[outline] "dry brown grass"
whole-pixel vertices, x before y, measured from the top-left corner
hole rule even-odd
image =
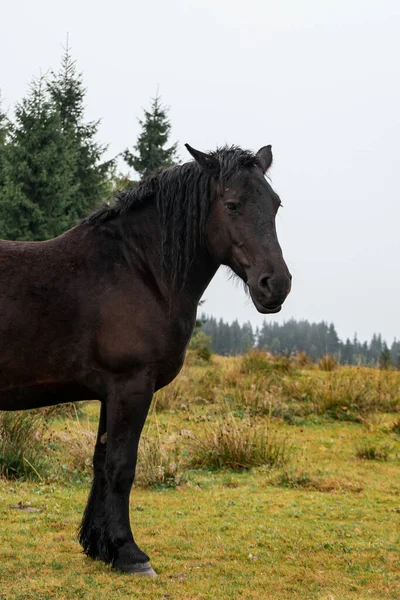
[[[178,407],[183,401],[183,395],[181,383],[176,380],[174,382],[158,391],[154,396],[152,407],[156,412],[168,411]]]
[[[45,449],[45,437],[50,425],[49,421],[45,419],[40,411],[30,411],[0,412],[0,476],[10,479],[18,479],[22,478],[43,480],[49,474],[50,464]]]
[[[302,351],[299,352],[292,356],[292,361],[295,366],[300,369],[312,369],[314,368],[314,364],[311,358],[306,352]]]
[[[320,370],[329,372],[337,369],[339,365],[337,359],[333,356],[327,353],[317,361],[317,365]]]
[[[347,493],[345,492],[360,493],[363,489],[361,483],[344,477],[334,476],[324,476],[290,467],[285,467],[275,480],[276,485],[293,489],[300,488],[329,493]]]
[[[263,350],[252,350],[243,356],[241,363],[241,373],[247,375],[277,373],[288,373],[293,371],[294,369],[293,361],[288,357],[274,356]]]
[[[176,487],[187,481],[182,462],[181,449],[174,438],[170,438],[166,443],[162,443],[160,437],[157,435],[153,437],[142,436],[139,447],[137,468],[135,479],[135,486],[144,488],[157,486],[170,487]]]
[[[72,476],[92,476],[92,463],[94,450],[96,439],[96,433],[88,420],[80,417],[76,410],[74,417],[65,422],[61,431],[57,431],[55,435],[55,443],[60,445],[63,451],[67,455],[68,459],[66,464],[67,472]]]
[[[201,435],[190,434],[186,436],[190,439],[190,466],[217,470],[226,468],[236,470],[241,470],[261,466],[276,467],[284,464],[289,460],[290,450],[286,438],[270,425],[259,425],[250,421],[238,421],[230,414],[223,422],[207,426]]]

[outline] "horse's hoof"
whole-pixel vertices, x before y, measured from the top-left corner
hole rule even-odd
[[[157,577],[156,573],[151,566],[150,562],[146,562],[144,563],[135,563],[128,566],[114,564],[114,568],[124,573],[128,574],[132,574],[151,577]]]

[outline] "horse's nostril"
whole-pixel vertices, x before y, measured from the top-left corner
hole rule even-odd
[[[268,275],[263,275],[259,280],[259,287],[264,290],[269,290],[269,282],[271,277]]]

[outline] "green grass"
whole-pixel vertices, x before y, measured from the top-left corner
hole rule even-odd
[[[90,600],[120,600],[124,599],[159,600],[263,599],[274,600],[375,600],[400,598],[400,437],[396,431],[399,415],[386,409],[396,402],[396,373],[376,374],[366,370],[300,371],[286,367],[266,368],[260,360],[256,373],[238,359],[216,359],[209,367],[196,364],[185,368],[170,397],[164,399],[163,411],[154,408],[145,428],[146,440],[153,440],[146,466],[150,471],[160,463],[165,470],[152,488],[135,487],[131,497],[131,519],[136,541],[149,555],[159,576],[155,581],[115,573],[108,566],[89,560],[81,553],[76,534],[89,489],[87,458],[93,437],[83,431],[95,431],[98,404],[90,402],[81,407],[82,417],[56,420],[51,429],[53,472],[44,482],[0,479],[0,599],[5,600],[70,600],[75,597]],[[205,431],[216,430],[234,417],[235,432],[248,428],[249,419],[257,431],[272,425],[275,433],[292,447],[291,460],[273,467],[266,465],[237,472],[225,467],[215,471],[215,465],[190,468],[193,435],[205,439]],[[273,402],[285,402],[288,413],[295,409],[299,398],[284,397],[285,377],[293,384],[302,378],[313,379],[316,387],[336,376],[346,383],[346,375],[359,390],[367,390],[369,411],[355,411],[360,420],[340,420],[318,408],[299,417],[298,425],[291,425],[281,414],[271,418]],[[359,460],[355,450],[364,446],[377,449],[391,447],[385,460]],[[334,379],[333,389],[341,399],[345,394]],[[19,505],[41,509],[31,513],[14,507]],[[259,410],[266,396],[271,409]],[[250,410],[251,402],[258,402],[258,410]],[[85,439],[80,445],[76,440],[82,433]],[[235,395],[230,405],[226,393]]]
[[[356,456],[361,459],[368,460],[377,460],[384,461],[388,460],[389,456],[392,451],[392,447],[387,444],[377,444],[368,440],[362,440],[358,445],[356,451]]]

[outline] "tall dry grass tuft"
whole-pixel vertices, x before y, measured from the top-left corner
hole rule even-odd
[[[180,408],[183,403],[186,406],[193,402],[199,403],[211,403],[216,399],[221,383],[221,376],[217,365],[212,362],[193,365],[191,361],[184,365],[183,369],[178,378],[155,394],[152,407],[156,413]]]
[[[248,421],[236,421],[232,415],[226,421],[208,427],[200,437],[190,432],[186,435],[190,441],[190,463],[192,467],[206,468],[218,470],[223,469],[242,470],[262,466],[274,467],[285,464],[288,460],[290,453],[290,449],[285,438],[270,426],[257,426],[253,423]]]
[[[371,412],[397,412],[400,408],[400,398],[399,379],[394,372],[382,371],[374,369],[351,367],[342,367],[334,371],[303,373],[301,377],[285,378],[281,381],[280,392],[281,399],[290,406],[295,406],[298,414],[307,415],[312,413],[329,416],[334,419],[356,421],[362,421],[365,415]]]
[[[0,412],[0,475],[9,479],[44,479],[50,468],[50,464],[46,455],[44,437],[49,427],[49,421],[45,419],[41,411]]]
[[[318,360],[317,364],[318,368],[322,371],[330,372],[336,370],[338,367],[338,363],[337,359],[333,356],[327,353],[325,355]]]
[[[135,480],[135,486],[142,487],[152,487],[156,486],[171,487],[176,487],[186,481],[186,477],[182,465],[180,450],[176,443],[176,440],[172,440],[168,443],[162,444],[158,433],[156,437],[142,436],[139,446],[137,466]]]
[[[311,358],[307,353],[303,351],[300,351],[293,355],[292,358],[293,365],[300,369],[312,369],[314,366],[313,360]]]
[[[242,374],[249,375],[262,374],[274,372],[283,373],[288,373],[294,370],[293,364],[289,357],[279,356],[275,356],[261,350],[252,350],[243,356],[241,367]]]
[[[288,468],[284,467],[277,477],[274,483],[279,487],[294,488],[301,488],[321,492],[335,493],[340,492],[347,492],[360,493],[363,489],[361,484],[354,480],[349,480],[344,477],[334,477],[318,474],[312,474],[289,466]]]
[[[182,390],[179,381],[175,381],[158,391],[154,396],[153,403],[153,410],[158,413],[161,412],[171,410],[177,407],[182,400]]]
[[[84,475],[91,476],[93,471],[92,466],[93,457],[96,439],[96,433],[87,427],[83,426],[79,420],[74,427],[66,426],[65,443],[68,456],[68,466],[71,474],[80,476]]]

